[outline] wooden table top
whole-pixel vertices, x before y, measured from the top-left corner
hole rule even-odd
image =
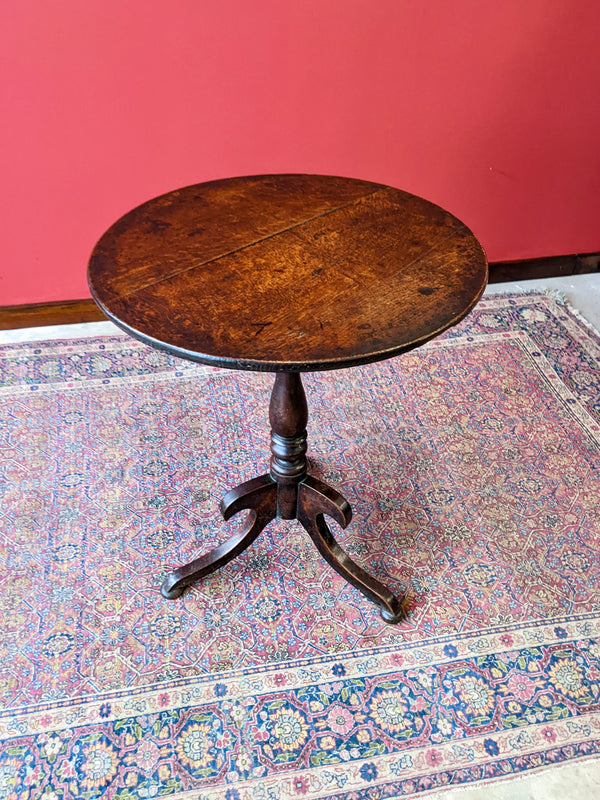
[[[223,367],[264,371],[313,371],[345,367],[384,359],[419,346],[461,320],[477,302],[487,282],[487,258],[470,229],[445,210],[414,195],[380,184],[345,178],[313,175],[268,175],[227,179],[182,188],[146,202],[119,219],[98,242],[89,262],[88,277],[92,295],[106,315],[134,337],[178,356]]]

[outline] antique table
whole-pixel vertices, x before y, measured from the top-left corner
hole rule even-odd
[[[351,506],[337,491],[307,473],[307,406],[300,373],[338,369],[382,360],[415,348],[461,320],[477,302],[487,282],[487,261],[481,246],[468,228],[445,210],[420,198],[388,186],[353,179],[314,175],[265,175],[221,180],[182,188],[146,202],[119,219],[96,244],[87,270],[91,293],[102,311],[121,328],[145,343],[179,357],[220,367],[276,373],[270,402],[271,456],[269,472],[229,491],[220,503],[225,521],[244,509],[249,511],[244,529],[205,555],[171,572],[161,586],[165,598],[177,598],[186,586],[222,566],[245,550],[272,519],[297,519],[306,530],[323,558],[341,575],[380,607],[383,620],[395,624],[402,616],[401,602],[383,585],[354,562],[336,542],[323,517],[327,514],[343,528],[351,521]]]

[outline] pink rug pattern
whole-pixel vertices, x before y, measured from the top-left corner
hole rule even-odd
[[[422,348],[378,365],[304,376],[309,406],[309,453],[313,473],[340,489],[353,506],[353,523],[335,536],[355,559],[405,599],[406,620],[396,627],[383,624],[375,608],[325,564],[298,523],[275,520],[245,554],[171,602],[158,591],[166,571],[208,550],[227,536],[216,507],[226,489],[267,470],[269,375],[219,370],[180,362],[123,336],[0,346],[0,738],[0,798],[180,798],[237,800],[411,797],[432,789],[513,774],[595,754],[600,750],[600,580],[600,339],[569,307],[543,294],[486,297],[463,323]]]

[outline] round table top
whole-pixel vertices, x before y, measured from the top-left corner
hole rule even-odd
[[[424,199],[384,185],[340,177],[312,175],[264,175],[221,180],[185,187],[146,202],[119,219],[98,242],[89,262],[88,279],[92,295],[105,314],[123,329],[144,342],[184,358],[223,367],[264,371],[315,371],[345,367],[384,359],[419,346],[461,320],[477,302],[487,282],[487,257],[472,232],[450,213]]]

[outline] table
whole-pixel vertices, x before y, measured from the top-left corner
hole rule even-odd
[[[384,621],[396,624],[402,617],[402,603],[386,587],[354,562],[335,540],[325,520],[326,514],[345,529],[352,517],[348,501],[334,489],[307,473],[307,404],[300,373],[344,368],[386,359],[423,344],[462,319],[480,298],[487,280],[487,258],[473,233],[453,215],[424,199],[382,184],[340,177],[290,174],[239,177],[189,186],[152,199],[124,215],[100,238],[89,261],[88,278],[92,295],[104,314],[135,338],[178,357],[225,368],[274,372],[275,376],[270,403],[271,455],[269,472],[228,491],[220,503],[225,521],[244,509],[249,512],[242,530],[203,556],[169,573],[161,588],[164,598],[180,597],[185,587],[214,571],[244,551],[273,518],[298,519],[325,560],[350,583],[379,606]]]

